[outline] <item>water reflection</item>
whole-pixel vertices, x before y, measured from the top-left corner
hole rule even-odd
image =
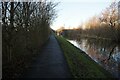
[[[85,54],[88,54],[92,59],[98,63],[103,67],[110,72],[115,76],[120,78],[119,75],[120,77],[120,46],[117,44],[111,41],[105,40],[88,39],[85,38],[78,41],[76,40],[69,40],[69,42],[70,42],[76,46],[77,47],[81,49],[87,53]]]

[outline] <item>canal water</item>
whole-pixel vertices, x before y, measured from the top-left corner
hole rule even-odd
[[[105,40],[91,39],[87,38],[83,38],[83,39],[78,40],[80,41],[74,40],[68,40],[71,44],[72,42],[72,44],[85,52],[86,52],[87,56],[88,55],[96,62],[101,66],[111,73],[112,74],[117,78],[120,78],[120,45],[116,43],[112,42],[114,41]]]

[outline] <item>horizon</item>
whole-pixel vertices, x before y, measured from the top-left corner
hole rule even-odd
[[[113,0],[109,1],[110,0],[103,1],[105,0],[98,1],[94,0],[90,1],[86,0],[82,1],[83,0],[69,0],[71,1],[66,0],[65,1],[61,1],[60,4],[56,7],[57,11],[57,18],[56,18],[51,26],[52,29],[55,30],[56,30],[62,27],[65,27],[65,29],[79,28],[80,25],[83,24],[93,16],[98,15],[110,5]],[[118,2],[118,0],[115,1]]]

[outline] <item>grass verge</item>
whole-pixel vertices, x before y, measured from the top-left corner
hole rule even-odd
[[[56,37],[61,48],[64,54],[69,66],[71,72],[74,78],[113,78],[113,76],[100,66],[94,61],[84,52],[79,49],[72,44],[62,37],[56,36]]]

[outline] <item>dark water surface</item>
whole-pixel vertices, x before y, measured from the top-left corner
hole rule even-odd
[[[74,40],[67,40],[70,42],[75,45],[75,46],[79,48],[85,52],[95,61],[100,65],[111,73],[116,77],[118,78],[119,77],[120,79],[120,45],[116,43],[112,42],[114,41],[107,40],[103,40],[93,39],[86,38],[82,39],[78,40],[80,41]]]

